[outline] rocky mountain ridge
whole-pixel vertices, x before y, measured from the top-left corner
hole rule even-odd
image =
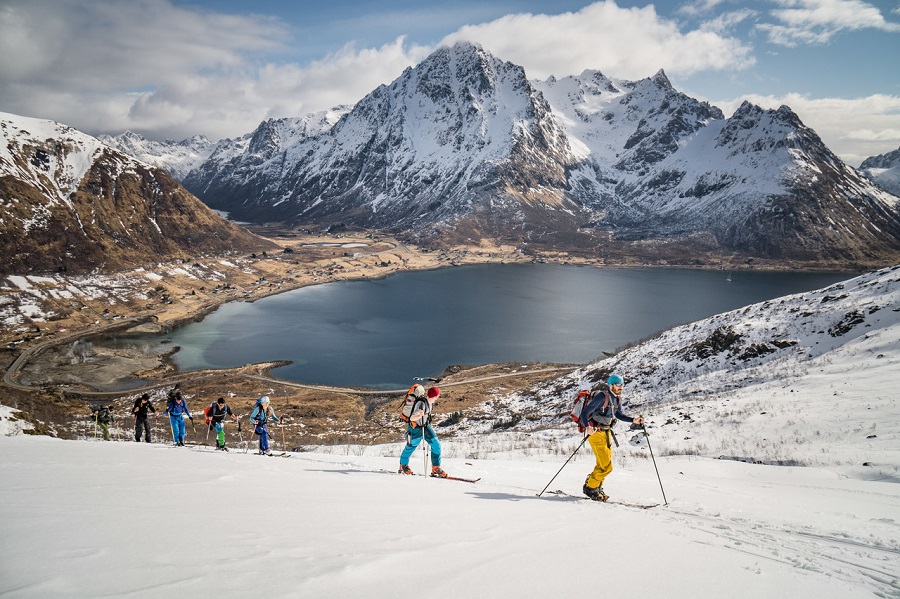
[[[188,192],[164,170],[148,165],[109,147],[97,139],[59,123],[2,113],[0,117],[0,251],[0,274],[59,271],[79,274],[96,270],[110,271],[175,258],[188,259],[199,254],[238,252],[274,246],[221,218]]]
[[[328,128],[288,143],[264,145],[264,151],[233,147],[230,154],[212,157],[185,178],[186,186],[212,207],[227,210],[242,220],[329,225],[344,224],[381,229],[422,240],[466,241],[487,237],[569,249],[579,246],[595,251],[616,243],[651,244],[677,239],[718,251],[788,260],[886,262],[900,256],[900,200],[876,187],[858,172],[840,161],[788,107],[767,111],[746,102],[728,119],[720,110],[675,90],[663,72],[639,81],[616,80],[593,70],[559,80],[529,81],[521,67],[498,59],[475,44],[461,43],[438,50],[390,84],[378,87]],[[252,137],[268,139],[266,123]]]
[[[222,142],[211,142],[206,136],[196,135],[180,141],[170,140],[159,142],[147,139],[141,134],[129,131],[117,136],[101,135],[97,138],[108,146],[145,163],[166,170],[171,176],[180,181],[190,172],[205,162]],[[231,140],[222,140],[226,142]]]
[[[876,185],[885,191],[894,195],[900,196],[900,147],[899,149],[883,154],[870,157],[863,161],[860,166],[860,170]]]

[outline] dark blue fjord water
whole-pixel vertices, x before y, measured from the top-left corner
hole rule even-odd
[[[393,275],[382,280],[333,283],[304,288],[250,303],[227,303],[200,322],[189,324],[163,337],[142,339],[139,343],[161,344],[165,339],[182,348],[174,357],[180,369],[223,368],[264,361],[290,360],[293,364],[275,370],[277,376],[306,383],[396,388],[409,384],[411,377],[438,375],[449,365],[524,361],[580,364],[671,327],[775,297],[820,288],[853,276],[846,273],[731,272],[718,271],[675,269],[601,269],[572,266],[532,264],[526,265],[479,265]],[[115,343],[136,343],[134,339]]]

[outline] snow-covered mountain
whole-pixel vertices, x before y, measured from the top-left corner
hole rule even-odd
[[[328,110],[308,114],[302,117],[271,119],[262,122],[254,132],[232,140],[221,140],[213,149],[206,161],[195,166],[182,180],[187,188],[198,193],[209,194],[219,180],[237,180],[251,176],[259,166],[277,157],[281,153],[310,137],[329,130],[343,115],[350,111],[350,106],[341,105]]]
[[[240,227],[222,219],[188,192],[162,169],[150,166],[111,148],[95,138],[56,122],[0,113],[0,255],[0,273],[22,273],[62,270],[75,273],[99,269],[112,270],[172,258],[188,258],[197,254],[241,251],[269,245]]]
[[[204,136],[197,135],[181,141],[167,140],[163,142],[148,140],[141,135],[127,130],[124,134],[116,136],[102,135],[97,138],[107,145],[125,154],[148,164],[164,169],[176,179],[180,181],[192,170],[204,163],[221,144],[226,143],[230,140],[214,143]]]
[[[340,222],[398,230],[457,222],[465,217],[479,236],[518,227],[530,209],[560,213],[567,217],[580,208],[565,195],[566,169],[576,161],[560,125],[551,116],[547,103],[528,81],[522,68],[502,61],[470,43],[439,50],[415,68],[407,69],[399,79],[370,93],[330,129],[257,161],[248,148],[246,162],[253,168],[239,171],[219,168],[205,169],[224,176],[189,176],[184,183],[212,206],[228,210],[238,218],[280,220],[296,222]]]
[[[618,231],[619,236],[646,237],[711,233],[721,246],[757,255],[785,258],[818,256],[823,259],[858,259],[873,251],[894,253],[900,246],[899,198],[883,192],[835,156],[814,133],[786,105],[777,110],[765,110],[746,102],[727,120],[718,109],[692,99],[674,90],[662,70],[652,78],[636,82],[618,81],[590,71],[578,76],[539,85],[566,126],[567,134],[584,145],[587,157],[570,176],[570,185],[582,202],[604,212],[602,224]]]
[[[900,196],[900,147],[899,149],[880,155],[870,157],[863,161],[860,166],[860,170],[879,187],[885,191],[894,195]]]
[[[242,220],[322,224],[349,223],[430,238],[475,239],[484,236],[595,247],[609,243],[608,230],[619,240],[702,238],[712,248],[783,259],[879,261],[900,256],[899,198],[884,192],[838,159],[788,107],[767,111],[746,102],[728,119],[720,110],[676,91],[662,71],[642,81],[622,81],[591,71],[559,80],[529,81],[521,67],[500,60],[473,43],[460,43],[440,49],[389,85],[373,90],[331,128],[289,144],[265,145],[266,152],[246,150],[212,158],[185,179],[186,186],[213,207],[227,210]]]

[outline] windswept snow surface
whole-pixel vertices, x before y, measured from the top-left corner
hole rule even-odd
[[[290,459],[126,442],[67,441],[23,435],[0,438],[0,594],[21,597],[117,596],[156,597],[525,597],[589,595],[601,587],[607,597],[829,598],[900,595],[900,484],[847,478],[827,469],[778,467],[696,458],[662,458],[657,461],[670,505],[645,510],[554,495],[536,496],[563,463],[566,455],[472,459],[460,454],[466,449],[448,442],[444,467],[452,474],[483,479],[477,484],[395,475],[400,445],[346,450],[345,454],[295,453]],[[651,460],[629,459],[624,447],[606,487],[616,500],[657,503],[662,497]],[[593,460],[584,448],[549,488],[577,494]],[[416,452],[411,466],[422,471],[422,453]]]

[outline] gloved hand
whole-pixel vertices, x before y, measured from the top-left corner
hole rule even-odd
[[[189,416],[189,419],[192,423],[193,421],[193,417],[191,416]]]

